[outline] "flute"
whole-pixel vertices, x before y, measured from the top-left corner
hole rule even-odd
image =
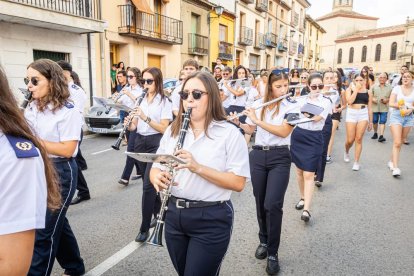
[[[301,88],[309,86],[306,84],[298,84],[296,85],[289,85],[289,89],[294,88]],[[324,85],[324,87],[334,87],[337,85],[333,84],[326,84],[328,85]]]

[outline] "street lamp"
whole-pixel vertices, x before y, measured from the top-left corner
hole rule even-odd
[[[214,10],[217,15],[218,16],[210,16],[212,15],[208,14],[208,23],[210,23],[212,17],[213,18],[218,18],[222,15],[224,11],[224,7],[220,5],[218,5],[214,7]]]

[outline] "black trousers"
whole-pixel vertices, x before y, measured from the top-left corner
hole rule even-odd
[[[265,151],[261,150],[252,150],[249,156],[250,162],[251,178],[256,204],[257,218],[259,226],[259,237],[260,243],[268,244],[268,255],[275,255],[279,248],[282,223],[284,196],[288,186],[290,174],[291,160],[290,150],[287,148],[279,148],[272,150]]]
[[[149,177],[149,173],[153,164],[151,163],[138,162],[139,166],[141,172],[144,172],[143,179],[142,210],[142,221],[140,229],[140,232],[145,232],[149,230],[151,221],[153,215],[156,217],[160,209],[161,204],[160,197],[151,183]],[[159,146],[162,134],[157,134],[145,136],[141,135],[137,133],[135,137],[135,141],[134,152],[145,153],[155,153]]]
[[[81,131],[81,139],[79,142],[78,149],[78,153],[76,157],[75,158],[77,165],[78,169],[78,177],[77,184],[78,196],[81,197],[90,197],[90,193],[87,184],[86,180],[82,172],[82,167],[88,166],[86,166],[86,162],[81,153],[80,147],[83,139],[83,131]]]
[[[323,149],[321,159],[319,160],[319,164],[317,169],[315,173],[316,177],[315,181],[323,182],[326,165],[326,161],[328,148],[332,132],[332,122],[331,115],[328,115],[328,116],[325,121],[325,124],[322,130],[323,140]]]
[[[46,216],[45,229],[36,229],[35,243],[31,266],[28,275],[38,276],[51,274],[55,258],[57,259],[59,263],[65,270],[65,274],[72,275],[83,275],[85,272],[84,262],[80,256],[79,248],[75,237],[66,217],[66,213],[76,190],[77,170],[76,162],[71,157],[68,161],[53,159],[56,170],[59,176],[60,190],[62,198],[62,208],[53,212],[47,209]]]
[[[180,276],[214,276],[219,274],[220,267],[226,253],[230,240],[232,229],[234,213],[232,203],[228,201],[218,205],[200,208],[178,209],[170,200],[169,202],[165,222],[165,238],[169,254],[176,271]]]
[[[135,159],[131,157],[127,156],[126,159],[126,163],[122,174],[121,179],[128,180],[129,180],[133,170],[134,166],[136,167],[137,174],[142,174],[142,171],[140,171],[138,161]],[[133,152],[135,147],[136,137],[137,133],[134,131],[127,131],[127,138],[128,142],[127,147],[127,151]]]

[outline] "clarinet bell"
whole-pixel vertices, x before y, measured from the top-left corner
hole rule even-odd
[[[114,150],[118,150],[120,149],[121,141],[122,143],[122,138],[118,138],[116,142],[111,146]]]
[[[164,221],[158,220],[157,219],[157,223],[151,235],[147,241],[145,242],[151,245],[162,247],[163,247],[162,240],[163,231]]]

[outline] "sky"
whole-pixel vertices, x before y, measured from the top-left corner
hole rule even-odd
[[[378,27],[386,27],[388,26],[404,24],[408,15],[412,19],[414,19],[414,1],[410,0],[394,0],[390,1],[384,0],[354,0],[354,4],[353,11],[370,16],[378,17]],[[308,0],[311,4],[311,6],[306,13],[315,19],[324,15],[332,11],[333,0]]]

